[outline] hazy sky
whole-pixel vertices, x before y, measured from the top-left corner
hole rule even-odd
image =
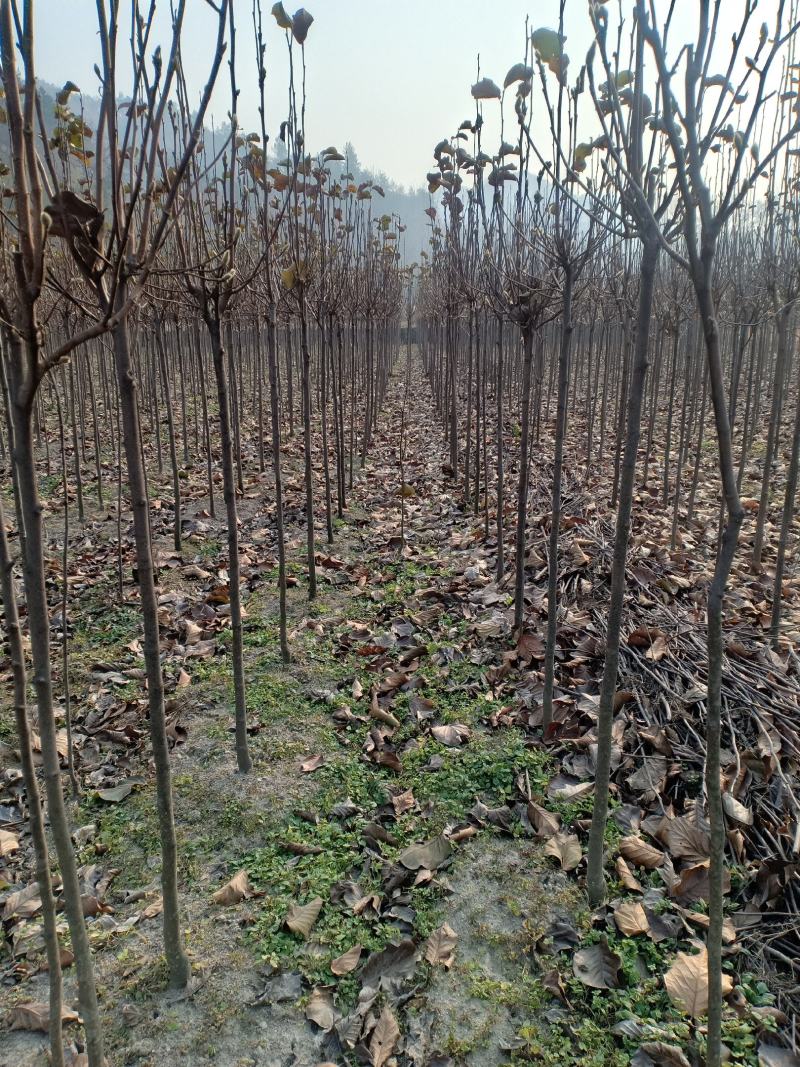
[[[315,19],[306,44],[308,98],[306,143],[316,149],[352,141],[363,163],[406,185],[420,186],[432,164],[431,149],[443,137],[454,133],[460,121],[475,114],[470,92],[480,54],[481,73],[501,84],[507,70],[523,58],[526,15],[530,14],[532,28],[558,25],[558,0],[309,0],[307,8]],[[37,0],[37,69],[39,77],[58,84],[73,79],[85,93],[96,94],[97,80],[91,68],[99,60],[95,0]],[[249,131],[258,125],[252,0],[234,0],[237,25],[237,76],[241,90],[239,121]],[[268,128],[273,137],[286,112],[286,47],[283,33],[269,13],[273,0],[264,0],[268,77]],[[210,62],[212,19],[206,0],[188,0],[183,60],[192,86],[198,94]],[[591,41],[587,0],[567,0],[565,26],[573,76],[578,71]],[[723,0],[718,69],[722,69],[743,0]],[[698,0],[678,0],[672,41],[684,40],[695,29]],[[227,82],[224,70],[211,113],[224,122],[228,106],[224,92]],[[160,37],[166,48],[169,6],[166,0],[158,0]],[[774,12],[776,0],[761,0],[753,29]],[[486,105],[490,133],[500,110],[494,101]],[[514,123],[512,101],[506,106],[506,122]],[[292,14],[297,7],[289,0],[284,7]],[[630,10],[632,0],[623,0],[623,9]]]

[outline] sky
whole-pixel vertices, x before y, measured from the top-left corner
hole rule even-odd
[[[307,92],[306,144],[316,148],[353,143],[363,164],[408,187],[420,187],[433,164],[432,149],[439,140],[454,133],[462,120],[475,114],[470,88],[479,70],[501,85],[508,68],[523,59],[526,15],[532,28],[558,25],[558,0],[308,0],[307,10],[315,17],[306,42]],[[97,92],[97,79],[91,70],[99,58],[95,0],[37,0],[36,57],[38,77],[58,85],[70,79],[91,96]],[[251,0],[234,0],[237,29],[237,78],[240,86],[239,121],[246,131],[258,129],[258,101]],[[269,13],[273,0],[263,0],[267,46],[267,130],[274,136],[287,110],[287,52],[284,33]],[[188,0],[183,59],[190,87],[199,95],[209,68],[213,43],[213,16],[205,0]],[[565,33],[572,74],[576,73],[592,40],[587,0],[566,0]],[[745,0],[723,0],[717,69],[723,69],[731,35]],[[687,40],[695,29],[699,0],[677,0],[673,42]],[[221,123],[227,120],[226,73],[223,69],[210,113]],[[158,34],[166,49],[169,24],[167,0],[158,0]],[[499,137],[499,106],[494,101],[486,103],[487,133]],[[777,0],[761,0],[753,29],[756,36],[761,19],[772,17]],[[506,123],[514,126],[513,97],[506,106]],[[296,8],[291,0],[284,5],[291,15]],[[632,0],[623,0],[623,8],[630,10]]]

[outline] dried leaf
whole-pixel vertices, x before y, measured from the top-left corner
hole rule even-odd
[[[441,743],[449,747],[459,747],[470,737],[470,730],[466,725],[460,724],[446,724],[431,727],[431,733],[434,738]]]
[[[707,832],[700,828],[691,820],[685,817],[681,817],[670,821],[666,836],[668,849],[673,857],[684,859],[692,864],[705,862],[710,857],[710,842]]]
[[[213,894],[212,899],[214,903],[225,906],[229,906],[239,903],[244,899],[252,896],[253,892],[246,870],[241,870],[224,886]]]
[[[544,847],[545,854],[554,858],[560,863],[562,870],[569,871],[573,870],[580,864],[582,857],[581,845],[577,836],[562,833],[558,833],[547,841]]]
[[[308,1020],[313,1022],[323,1030],[327,1032],[333,1029],[337,1019],[337,1013],[335,1007],[332,993],[328,990],[317,987],[311,993],[306,1008],[305,1015]]]
[[[340,956],[333,960],[330,965],[330,969],[334,975],[341,976],[352,972],[358,964],[362,953],[362,945],[356,944]]]
[[[644,907],[638,901],[626,901],[614,909],[614,920],[621,933],[626,936],[634,936],[648,933],[649,926]]]
[[[741,803],[732,794],[725,792],[722,796],[723,807],[728,817],[738,823],[747,826],[752,825],[753,821],[753,814],[752,810]]]
[[[643,888],[640,882],[636,879],[626,861],[621,857],[617,857],[615,864],[617,873],[623,886],[630,891],[635,892],[643,892]]]
[[[307,937],[317,920],[323,905],[322,897],[316,897],[304,905],[290,904],[284,921],[286,926],[291,932],[299,934],[303,937]]]
[[[637,835],[633,835],[623,838],[620,842],[619,850],[624,858],[635,865],[651,869],[655,869],[664,863],[664,854]]]
[[[9,855],[18,850],[19,846],[19,840],[16,834],[5,830],[0,829],[0,857],[4,857]]]
[[[763,1043],[758,1046],[758,1067],[800,1067],[800,1056],[791,1050]]]
[[[537,804],[533,801],[529,801],[527,807],[528,818],[535,828],[538,835],[544,837],[550,837],[559,832],[561,824],[561,818],[557,813],[551,812]]]
[[[9,1030],[23,1030],[40,1032],[47,1032],[49,1027],[49,1004],[40,1002],[29,1002],[16,1005],[10,1011]],[[62,1007],[62,1023],[67,1024],[80,1021],[79,1015],[66,1007]]]
[[[444,836],[440,835],[426,843],[414,844],[403,851],[398,857],[398,862],[407,869],[414,871],[423,868],[430,870],[435,870],[451,856],[452,848],[450,843]]]
[[[695,1018],[699,1018],[707,1013],[708,1005],[708,954],[704,945],[699,953],[693,954],[679,952],[674,963],[664,976],[665,987],[672,1003],[681,1010]],[[731,977],[723,973],[722,980],[722,992],[725,997],[732,989],[733,985]]]
[[[370,1059],[373,1067],[382,1067],[392,1054],[400,1036],[399,1026],[390,1008],[387,1004],[378,1019],[371,1036],[369,1046]]]
[[[607,943],[603,942],[578,950],[573,957],[573,971],[576,977],[584,984],[592,988],[603,989],[617,988],[619,984],[619,972],[621,965],[620,957],[608,948]]]
[[[456,932],[446,923],[431,934],[426,943],[425,952],[425,959],[433,965],[441,964],[448,969],[453,963],[453,953],[457,940]]]
[[[313,756],[301,763],[300,770],[303,773],[310,773],[318,769],[323,766],[325,761],[324,756],[320,754]]]

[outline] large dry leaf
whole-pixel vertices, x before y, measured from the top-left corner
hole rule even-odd
[[[376,1023],[369,1042],[369,1051],[372,1067],[382,1067],[392,1054],[400,1036],[399,1027],[390,1007],[386,1005]]]
[[[328,990],[317,987],[312,990],[305,1011],[306,1018],[327,1032],[333,1029],[337,1016],[332,993]]]
[[[710,853],[710,844],[708,833],[699,827],[691,820],[685,817],[681,817],[670,821],[665,839],[672,857],[684,859],[691,864],[701,863],[709,859]]]
[[[447,968],[453,964],[453,953],[457,940],[456,932],[446,923],[431,934],[427,941],[425,949],[425,959],[433,965],[440,964]]]
[[[252,896],[253,892],[246,870],[241,870],[224,886],[213,894],[212,901],[217,904],[227,906],[236,904],[248,897]]]
[[[0,829],[0,857],[4,857],[9,855],[18,850],[19,846],[19,840],[16,834],[5,830]]]
[[[619,849],[621,854],[628,861],[636,865],[650,869],[655,869],[664,863],[664,854],[637,835],[632,835],[621,839]]]
[[[662,1041],[649,1041],[642,1044],[631,1062],[632,1067],[639,1067],[639,1065],[650,1067],[651,1063],[655,1067],[691,1067],[691,1063],[680,1048]]]
[[[317,920],[323,905],[322,897],[315,897],[305,905],[291,904],[288,909],[285,920],[286,927],[292,932],[307,937]]]
[[[444,836],[440,835],[428,842],[411,845],[398,856],[398,862],[408,870],[417,870],[423,868],[430,870],[434,870],[447,860],[452,852],[452,846]]]
[[[702,900],[708,900],[710,891],[709,880],[709,860],[684,869],[669,890],[671,896],[683,904],[687,905]],[[723,871],[723,892],[727,893],[730,888],[730,874],[726,867]]]
[[[602,942],[580,950],[576,952],[573,958],[573,971],[576,977],[584,984],[593,988],[602,989],[615,988],[619,986],[619,972],[621,965],[620,957],[607,947],[606,943]]]
[[[459,747],[470,737],[470,730],[466,725],[460,724],[446,724],[431,727],[431,733],[434,738],[441,743],[449,747]]]
[[[349,973],[354,970],[358,963],[362,952],[362,945],[356,944],[340,956],[333,960],[330,965],[330,969],[334,975],[341,976]]]
[[[390,986],[396,981],[400,981],[410,976],[415,970],[419,951],[413,940],[407,939],[396,945],[389,945],[384,949],[369,956],[361,975],[362,985],[376,990]]]
[[[699,1018],[707,1013],[708,1005],[708,954],[704,945],[700,952],[694,954],[679,952],[674,963],[664,975],[664,984],[671,1001],[675,1006],[695,1018]],[[731,992],[733,982],[727,974],[722,975],[722,992],[724,997]]]
[[[399,815],[409,810],[415,806],[416,802],[413,793],[413,789],[409,789],[391,796],[391,803],[396,815]]]
[[[305,774],[314,772],[325,764],[324,755],[315,755],[300,764],[300,771]]]
[[[24,888],[11,893],[6,899],[2,914],[2,919],[7,920],[14,918],[29,918],[38,912],[42,905],[37,883],[34,882]]]
[[[15,1006],[11,1009],[9,1026],[10,1030],[22,1030],[47,1032],[49,1028],[49,1004],[41,1002],[27,1002]],[[67,1024],[80,1021],[79,1015],[66,1007],[62,1007],[62,1023]]]
[[[635,892],[643,892],[643,888],[640,882],[636,879],[626,861],[621,856],[616,859],[615,865],[618,876],[623,886],[630,891]]]
[[[538,835],[544,837],[550,837],[559,832],[561,825],[561,821],[560,816],[556,813],[551,812],[533,801],[529,801],[527,807],[527,812],[528,818],[534,827]]]
[[[580,864],[582,857],[582,849],[577,835],[558,833],[547,841],[544,847],[545,854],[554,858],[559,862],[562,869],[566,871],[574,870]]]
[[[649,933],[649,924],[644,907],[637,901],[627,901],[620,904],[614,911],[614,920],[621,933],[626,936],[632,936]]]
[[[753,814],[752,810],[744,805],[731,794],[726,792],[722,797],[723,807],[728,817],[739,824],[747,826],[752,825],[753,821]]]

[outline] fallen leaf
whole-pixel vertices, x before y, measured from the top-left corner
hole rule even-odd
[[[619,848],[620,852],[625,859],[634,864],[649,869],[655,869],[664,863],[664,854],[639,836],[633,835],[623,838],[620,842]]]
[[[246,870],[241,870],[224,886],[213,894],[212,899],[214,903],[225,906],[233,905],[252,895],[253,891]]]
[[[11,1010],[9,1025],[10,1030],[22,1030],[47,1032],[49,1027],[49,1004],[41,1002],[28,1002],[14,1006]],[[66,1007],[62,1007],[62,1023],[67,1024],[80,1021],[79,1015]]]
[[[678,952],[675,962],[664,975],[664,984],[670,999],[675,1006],[695,1018],[699,1018],[707,1013],[708,1005],[708,954],[704,945],[699,952],[694,954]],[[723,973],[722,980],[722,993],[725,997],[732,989],[733,985],[731,977]]]
[[[614,910],[614,920],[621,933],[626,936],[632,936],[648,933],[649,925],[643,905],[636,901],[626,901],[617,906]]]
[[[300,764],[300,771],[303,773],[310,773],[320,768],[324,763],[324,755],[316,755],[310,758]]]
[[[544,837],[550,837],[559,832],[561,824],[561,817],[556,813],[551,812],[537,804],[533,801],[529,801],[527,807],[528,819],[535,828],[538,835]]]
[[[732,794],[725,792],[722,796],[723,807],[727,816],[739,824],[747,826],[752,825],[753,821],[753,815],[752,810],[741,803]]]
[[[440,964],[447,968],[453,964],[453,953],[457,940],[456,932],[445,922],[441,927],[434,931],[427,940],[425,950],[425,959],[433,965]]]
[[[395,981],[399,981],[412,975],[415,969],[418,956],[417,946],[412,940],[407,939],[395,945],[389,945],[384,949],[369,956],[361,975],[362,985],[376,990],[383,987],[391,986]]]
[[[582,849],[577,835],[558,833],[547,841],[544,847],[545,854],[554,858],[560,863],[562,870],[569,871],[573,870],[580,864],[582,857]]]
[[[400,1036],[399,1026],[390,1008],[387,1004],[380,1015],[374,1028],[370,1039],[369,1048],[370,1059],[373,1067],[382,1067],[392,1054]]]
[[[4,857],[9,855],[18,850],[19,846],[19,840],[16,834],[5,830],[0,829],[0,857]]]
[[[449,747],[459,747],[470,737],[470,731],[468,727],[462,724],[446,724],[431,727],[431,733],[435,740]]]
[[[411,845],[398,856],[398,862],[408,870],[416,870],[423,868],[430,870],[435,870],[451,856],[452,848],[450,843],[444,836],[440,835],[429,842]]]
[[[356,944],[340,956],[331,961],[330,968],[334,975],[341,976],[349,973],[354,970],[360,959],[362,952],[362,945]]]
[[[772,1045],[762,1044],[758,1046],[758,1067],[800,1067],[800,1056],[791,1050]]]
[[[327,1032],[333,1029],[337,1016],[332,993],[328,990],[317,987],[310,994],[305,1013],[306,1018]]]
[[[655,1067],[691,1067],[691,1063],[680,1048],[661,1041],[651,1041],[643,1043],[631,1061],[631,1067],[650,1067],[651,1063]]]
[[[593,988],[602,989],[617,988],[619,984],[619,972],[621,965],[621,958],[607,947],[605,941],[577,951],[573,958],[573,971],[576,977],[584,984]]]
[[[284,922],[289,930],[302,936],[307,937],[317,920],[323,905],[322,897],[315,897],[305,905],[291,904],[288,909]]]

